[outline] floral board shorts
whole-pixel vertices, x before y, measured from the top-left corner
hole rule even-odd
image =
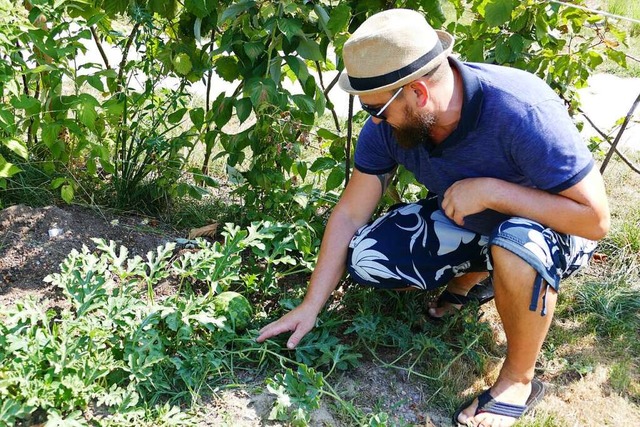
[[[500,224],[489,237],[460,227],[451,220],[439,209],[435,198],[428,198],[412,204],[397,205],[384,215],[360,228],[350,242],[347,260],[347,269],[353,280],[362,285],[388,289],[412,287],[424,290],[431,290],[445,285],[453,278],[469,272],[492,271],[490,245],[497,245],[514,253],[527,262],[537,272],[530,309],[536,312],[538,297],[544,284],[559,290],[560,280],[568,277],[587,264],[596,247],[596,242],[576,236],[559,233],[536,222],[527,219],[514,217]],[[544,297],[542,315],[546,312]]]

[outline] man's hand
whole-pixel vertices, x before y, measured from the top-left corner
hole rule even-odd
[[[442,209],[448,217],[460,226],[464,225],[464,217],[483,211],[487,208],[487,202],[492,188],[497,180],[490,178],[468,178],[456,182],[449,187],[445,193],[442,203]]]
[[[317,314],[316,310],[308,308],[303,303],[297,307],[277,320],[269,324],[260,330],[260,334],[256,340],[258,342],[262,342],[267,339],[285,332],[293,332],[287,343],[287,348],[294,349],[299,342],[315,325]]]

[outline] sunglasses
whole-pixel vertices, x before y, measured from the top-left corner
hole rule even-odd
[[[361,102],[361,108],[373,117],[383,120],[387,120],[383,113],[387,108],[397,97],[400,93],[404,87],[400,87],[388,101],[380,108],[376,106],[372,106]]]

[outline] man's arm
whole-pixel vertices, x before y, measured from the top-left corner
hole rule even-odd
[[[304,336],[314,327],[317,316],[342,277],[345,269],[348,245],[355,232],[370,219],[394,172],[378,176],[365,174],[355,170],[344,192],[330,217],[323,237],[316,267],[311,277],[305,298],[300,305],[276,321],[262,328],[256,341],[261,342],[267,339],[285,332],[293,332],[287,343],[288,348],[293,349]]]
[[[559,232],[579,236],[593,240],[601,239],[608,232],[610,224],[609,208],[603,181],[599,172],[595,167],[579,183],[557,194],[553,194],[540,190],[526,187],[493,178],[471,178],[456,182],[445,192],[442,207],[448,217],[460,225],[464,225],[464,217],[489,208],[508,215],[531,219]]]

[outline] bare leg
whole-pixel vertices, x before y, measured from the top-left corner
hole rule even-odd
[[[490,275],[488,272],[470,272],[458,277],[453,278],[447,285],[446,289],[454,294],[463,295],[467,295],[467,294],[471,288]],[[442,307],[438,307],[434,304],[429,309],[429,315],[437,318],[460,309],[462,307],[457,304],[453,304],[445,303]]]
[[[536,313],[529,310],[536,272],[518,256],[497,246],[491,246],[494,270],[493,275],[496,306],[502,321],[507,340],[507,355],[497,380],[491,389],[491,396],[502,402],[523,405],[531,392],[531,380],[533,379],[535,363],[549,328],[556,304],[557,294],[552,288],[548,290],[546,303],[547,316],[540,316],[541,298],[538,305],[539,309]],[[507,427],[515,424],[515,419],[486,413],[474,415],[477,405],[477,399],[459,415],[458,421],[463,424],[469,421],[474,425],[488,427]]]

